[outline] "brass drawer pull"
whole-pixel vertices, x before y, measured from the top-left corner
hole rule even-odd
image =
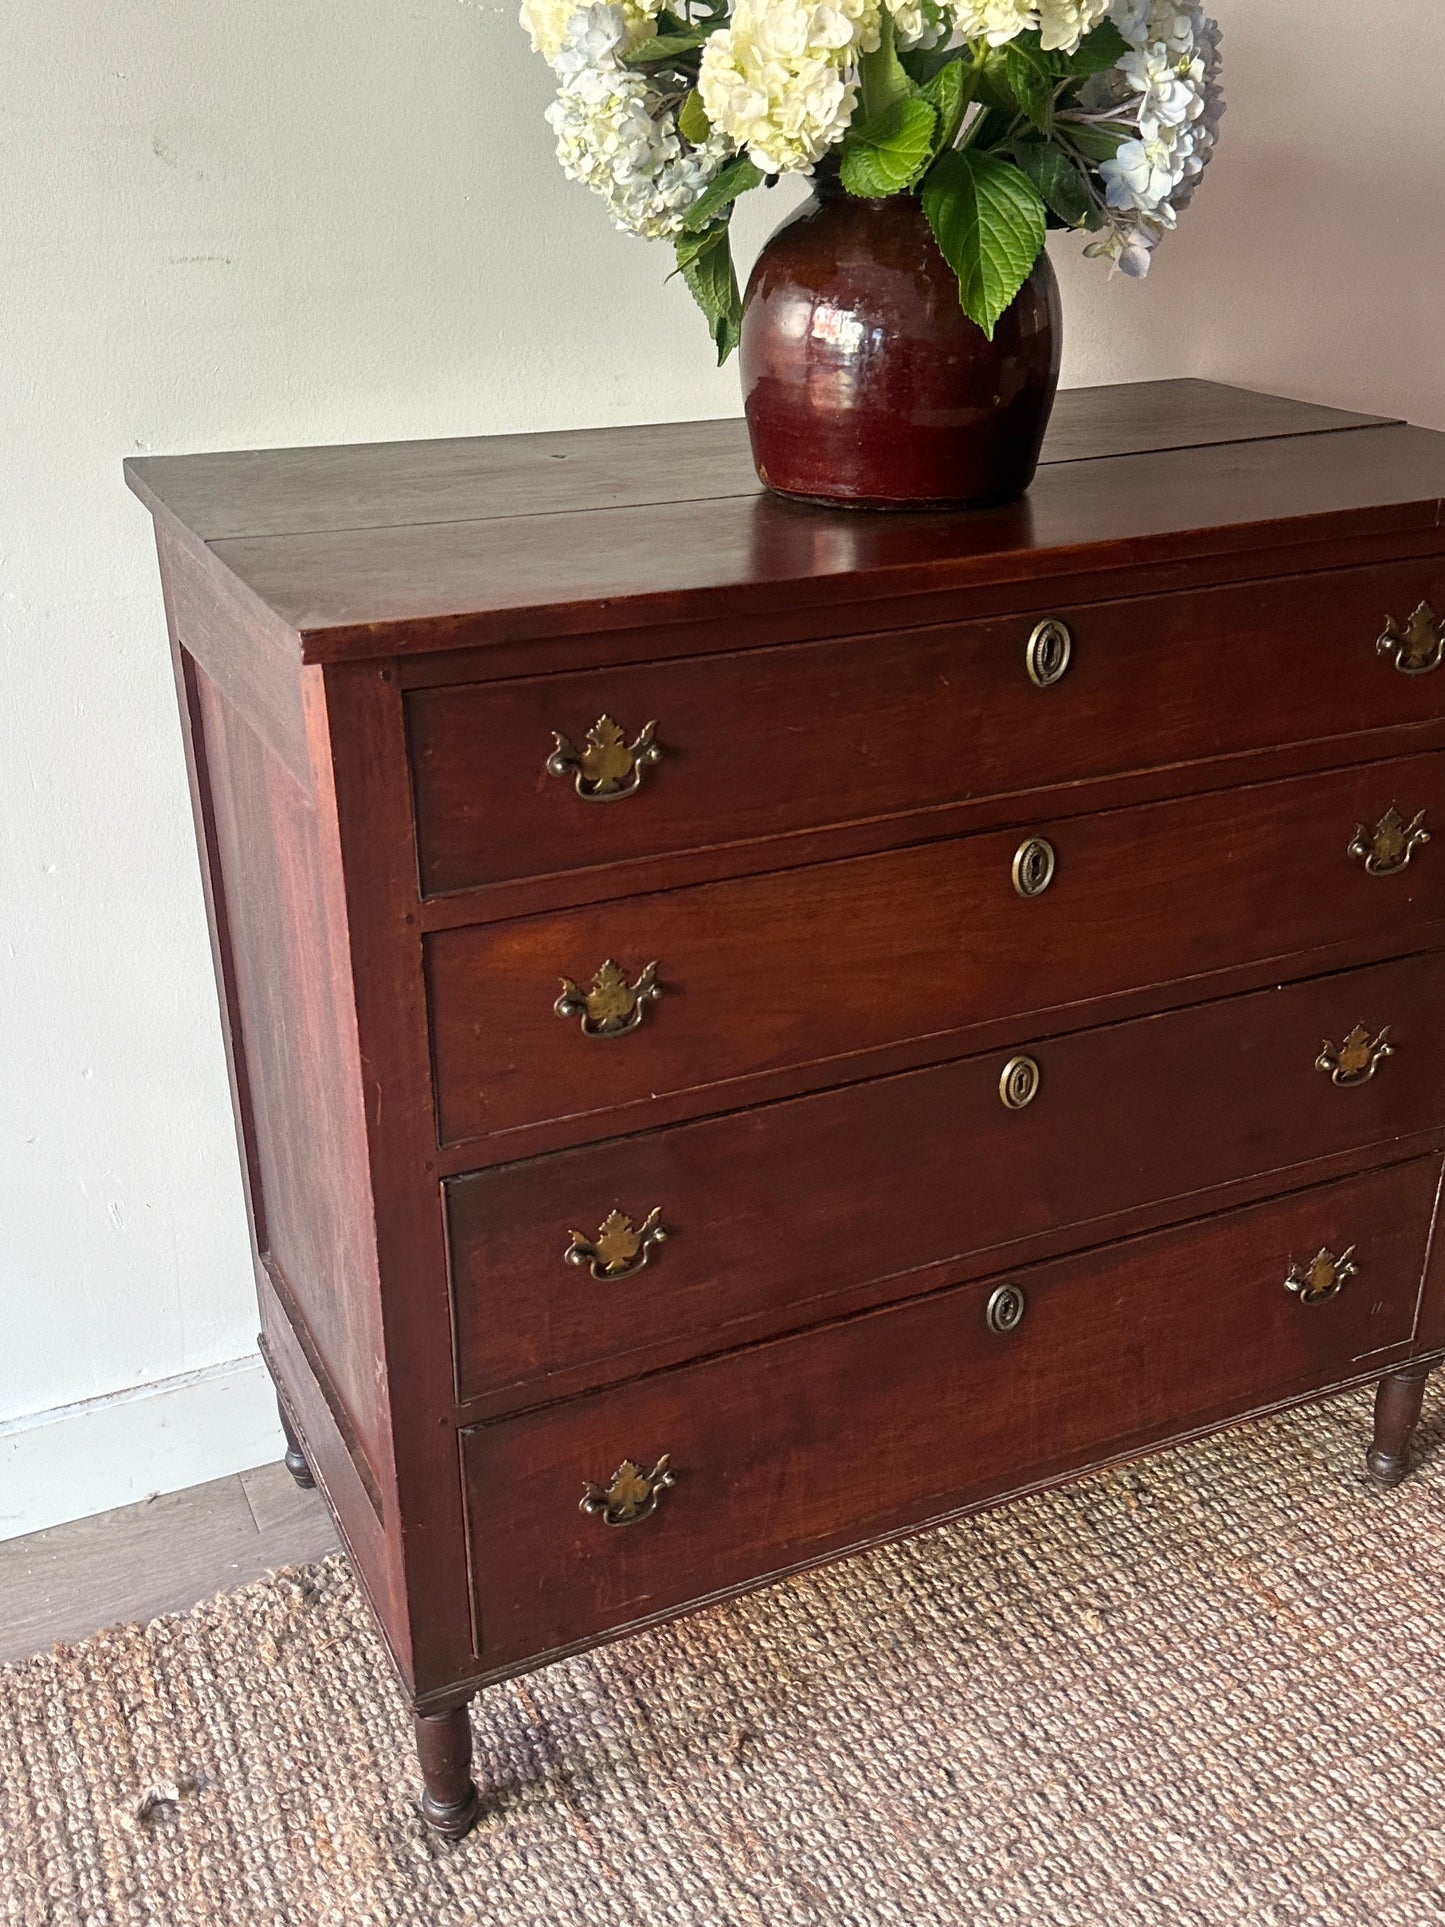
[[[1349,847],[1349,855],[1363,862],[1367,874],[1382,877],[1399,873],[1409,864],[1416,848],[1431,842],[1431,834],[1424,826],[1426,811],[1422,809],[1408,825],[1393,805],[1372,831],[1364,824],[1358,824]]]
[[[1356,1247],[1352,1245],[1338,1258],[1326,1246],[1306,1265],[1293,1264],[1285,1281],[1287,1290],[1297,1293],[1302,1303],[1318,1303],[1335,1296],[1349,1279],[1358,1273],[1359,1268],[1353,1259]]]
[[[1072,636],[1067,626],[1060,619],[1050,618],[1038,623],[1030,636],[1026,651],[1027,672],[1033,683],[1040,688],[1050,687],[1061,679],[1069,667],[1072,651]]]
[[[1043,894],[1053,881],[1057,863],[1056,854],[1051,844],[1044,838],[1035,836],[1027,839],[1020,845],[1014,857],[1012,872],[1014,888],[1023,898],[1034,898]]]
[[[608,1281],[631,1277],[646,1266],[652,1247],[665,1241],[668,1234],[659,1222],[661,1207],[655,1207],[638,1227],[630,1217],[615,1209],[608,1214],[595,1239],[589,1239],[574,1230],[569,1233],[571,1241],[564,1255],[567,1262],[574,1265],[589,1265],[594,1279]]]
[[[555,748],[544,768],[554,776],[574,775],[576,793],[588,802],[609,802],[630,796],[640,787],[645,771],[659,762],[663,752],[655,739],[656,722],[648,721],[632,744],[627,746],[622,728],[606,713],[591,727],[581,752],[562,732],[554,732]]]
[[[1015,1284],[1005,1284],[994,1290],[987,1302],[986,1321],[989,1329],[997,1334],[1006,1335],[1017,1329],[1023,1318],[1026,1307],[1023,1289]]]
[[[640,1025],[646,1005],[663,994],[656,978],[658,963],[650,962],[632,985],[627,983],[625,971],[613,960],[608,958],[594,975],[590,989],[584,992],[570,977],[561,978],[562,990],[553,1007],[557,1015],[565,1019],[579,1016],[582,1035],[603,1040],[623,1035]]]
[[[1337,1051],[1327,1039],[1316,1062],[1316,1068],[1330,1076],[1333,1083],[1341,1087],[1356,1087],[1370,1082],[1382,1061],[1394,1054],[1395,1048],[1389,1041],[1390,1027],[1386,1026],[1372,1042],[1368,1028],[1357,1024]]]
[[[999,1082],[1000,1098],[1006,1108],[1016,1111],[1024,1110],[1037,1095],[1041,1080],[1040,1068],[1036,1060],[1027,1055],[1020,1055],[1010,1059],[1004,1066]]]
[[[1445,618],[1437,616],[1428,603],[1423,601],[1403,626],[1393,616],[1389,618],[1377,644],[1378,653],[1392,658],[1396,669],[1407,675],[1423,675],[1438,669],[1445,660]]]
[[[636,1523],[652,1514],[656,1509],[661,1493],[675,1484],[675,1476],[670,1469],[670,1454],[662,1454],[651,1473],[644,1473],[636,1462],[629,1459],[623,1461],[608,1484],[604,1486],[589,1480],[584,1481],[585,1491],[578,1508],[590,1516],[600,1516],[607,1526],[622,1527]]]

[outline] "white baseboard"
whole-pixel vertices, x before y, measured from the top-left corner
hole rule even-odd
[[[270,1379],[259,1357],[254,1354],[128,1390],[0,1423],[0,1541],[164,1493],[175,1491],[279,1458],[285,1450]]]

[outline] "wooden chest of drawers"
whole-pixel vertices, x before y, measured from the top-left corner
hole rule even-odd
[[[478,1687],[697,1603],[1103,1463],[1358,1381],[1380,1381],[1372,1474],[1400,1478],[1426,1375],[1445,1353],[1445,1268],[1434,1236],[1445,1139],[1445,435],[1184,381],[1064,395],[1040,479],[1026,503],[980,514],[883,516],[815,510],[758,492],[740,423],[132,462],[129,480],[154,513],[189,751],[255,1245],[263,1334],[299,1474],[324,1488],[415,1707],[428,1820],[456,1834],[474,1818],[467,1703]]]

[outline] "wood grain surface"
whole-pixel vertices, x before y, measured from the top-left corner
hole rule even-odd
[[[1115,1234],[1114,1219],[1143,1204],[1188,1215],[1187,1197],[1272,1171],[1282,1188],[1309,1162],[1445,1128],[1436,1038],[1445,991],[1445,959],[1436,954],[1039,1042],[1021,1033],[1017,1049],[497,1169],[447,1184],[459,1371],[464,1397],[509,1389],[518,1402],[546,1400],[554,1378],[586,1371],[597,1384],[645,1370],[669,1344],[711,1349],[818,1319],[841,1293],[886,1302],[995,1267],[1002,1249],[1028,1258],[1040,1239],[1084,1245]],[[610,1283],[564,1261],[573,1228],[592,1236],[614,1208],[640,1221],[656,1206],[668,1235],[635,1277]],[[1315,1066],[1326,1039],[1337,1045],[1361,1022],[1374,1039],[1387,1028],[1396,1052],[1358,1089],[1338,1086]],[[1038,1093],[1022,1112],[1006,1109],[999,1092],[1004,1065],[1023,1052],[1038,1065]]]
[[[421,523],[502,519],[760,492],[741,416],[714,420],[480,437],[130,458],[125,475],[148,506],[180,520],[204,541]],[[1042,456],[1045,464],[1381,425],[1384,419],[1186,379],[1062,391]]]
[[[985,1321],[992,1280],[487,1426],[464,1435],[481,1656],[488,1666],[539,1652],[951,1511],[1104,1453],[1172,1437],[1315,1385],[1341,1380],[1367,1355],[1385,1369],[1410,1340],[1441,1167],[1433,1158],[1017,1274],[1026,1308],[1018,1330],[1000,1336]],[[666,1452],[677,1480],[649,1519],[615,1529],[577,1509],[587,1480],[605,1484],[625,1457],[649,1471]],[[1333,1299],[1306,1305],[1284,1286],[1290,1268],[1325,1247],[1355,1251],[1360,1272]]]
[[[1209,996],[1211,974],[1252,960],[1284,975],[1310,974],[1299,959],[1333,945],[1357,946],[1356,962],[1394,955],[1445,919],[1445,840],[1423,848],[1400,875],[1372,878],[1347,852],[1357,824],[1373,825],[1393,806],[1445,826],[1445,756],[1437,754],[1095,816],[1023,820],[1015,830],[897,850],[884,855],[616,901],[568,913],[433,934],[427,941],[440,1139],[453,1145],[546,1124],[595,1136],[647,1126],[659,1098],[675,1097],[697,1114],[764,1095],[753,1080],[796,1069],[815,1085],[868,1074],[871,1054],[913,1040],[946,1041],[978,1023],[1073,1006],[1087,1023],[1089,1002],[1149,986],[1174,986],[1164,1003]],[[630,1035],[597,1043],[552,1008],[563,976],[585,985],[607,958],[634,974],[655,961],[662,995]],[[1040,898],[1023,900],[1010,879],[1016,851],[1032,837],[1046,838],[1058,856],[1054,883]]]
[[[755,482],[719,496],[687,482],[707,447],[687,430],[605,430],[587,447],[581,491],[565,474],[570,452],[468,444],[405,445],[395,454],[364,447],[330,457],[325,506],[302,528],[285,508],[263,518],[243,504],[274,491],[284,500],[290,466],[304,489],[317,464],[269,455],[130,463],[129,480],[169,529],[213,556],[261,610],[299,634],[307,662],[353,660],[673,622],[806,609],[823,635],[841,606],[884,603],[899,593],[962,596],[975,587],[1131,570],[1146,588],[1173,563],[1206,555],[1235,558],[1235,574],[1262,574],[1290,565],[1266,559],[1295,544],[1409,534],[1432,539],[1445,495],[1445,438],[1229,391],[1178,395],[1180,428],[1167,391],[1154,397],[1136,427],[1122,425],[1135,395],[1104,390],[1081,403],[1065,460],[1048,463],[1025,501],[978,513],[873,514],[821,509],[760,493]],[[539,485],[521,489],[517,466],[544,465]]]
[[[1428,677],[1399,674],[1375,647],[1390,616],[1402,621],[1426,597],[1445,609],[1445,557],[1123,602],[1041,608],[1037,615],[585,673],[417,691],[407,701],[423,891],[437,894],[521,878],[581,871],[886,817],[1171,765],[1175,790],[1189,788],[1218,759],[1290,743],[1301,764],[1330,758],[1343,735],[1438,722],[1442,704]],[[604,711],[631,742],[653,720],[662,757],[633,796],[603,807],[580,798],[571,779],[545,771],[558,732],[579,746]],[[1074,639],[1067,671],[1049,688],[1036,687],[1025,664],[1030,634],[1042,616],[1063,620]]]

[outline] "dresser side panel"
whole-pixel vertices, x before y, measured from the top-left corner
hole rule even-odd
[[[244,1059],[249,1117],[244,1118],[257,1249],[290,1301],[289,1308],[339,1405],[338,1423],[365,1456],[368,1487],[379,1496],[386,1482],[389,1446],[371,1203],[367,1178],[351,992],[344,937],[330,916],[318,813],[288,772],[200,668],[194,671],[204,740],[217,856],[225,895],[230,956],[230,1023]]]
[[[304,699],[300,639],[203,550],[191,546],[158,522],[156,528],[158,560],[172,635],[307,794],[313,781]]]

